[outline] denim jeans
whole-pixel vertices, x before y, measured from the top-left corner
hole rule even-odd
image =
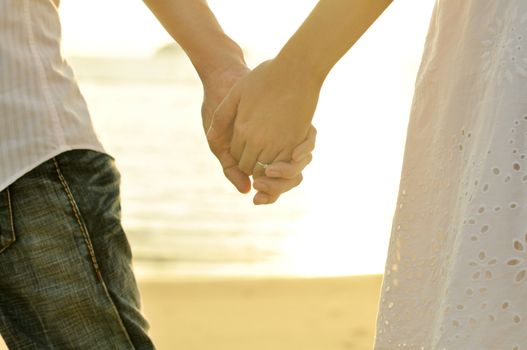
[[[45,162],[26,174],[0,193],[0,332],[10,349],[155,349],[147,333],[150,326],[140,311],[140,296],[133,272],[130,247],[120,222],[120,175],[112,157],[92,150],[71,150],[63,153]]]

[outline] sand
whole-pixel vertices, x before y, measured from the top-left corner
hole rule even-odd
[[[159,350],[248,350],[319,350],[372,349],[374,330],[381,280],[380,275],[332,278],[299,279],[230,279],[140,280],[143,310],[151,325],[150,333]]]
[[[144,311],[151,323],[151,334],[159,349],[212,350],[271,350],[300,350],[372,349],[375,320],[381,279],[380,275],[359,277],[314,279],[223,280],[213,281],[185,281],[170,283],[150,281],[142,283],[141,288],[143,295]]]

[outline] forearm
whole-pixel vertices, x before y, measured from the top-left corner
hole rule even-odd
[[[204,0],[144,0],[144,1],[168,32],[181,46],[189,57],[205,85],[216,73],[220,73],[234,65],[245,65],[241,48],[225,34],[220,25]]]
[[[277,57],[277,61],[285,61],[288,66],[299,70],[303,74],[308,74],[316,79],[321,84],[331,69],[338,61],[368,29],[388,6],[393,0],[320,0],[317,6],[303,24],[287,43]]]

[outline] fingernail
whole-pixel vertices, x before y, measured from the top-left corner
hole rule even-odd
[[[263,195],[259,195],[257,194],[254,199],[254,204],[257,205],[263,205],[268,203],[268,199],[267,196]]]
[[[267,169],[266,171],[266,175],[270,177],[281,177],[281,173],[279,171],[270,169]]]

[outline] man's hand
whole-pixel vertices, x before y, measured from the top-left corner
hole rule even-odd
[[[250,70],[246,67],[243,56],[243,51],[223,30],[207,4],[207,0],[144,0],[147,5],[153,12],[170,35],[181,45],[193,64],[204,86],[204,101],[202,107],[203,124],[205,131],[209,129],[214,112],[219,105],[237,81],[248,74]],[[232,136],[232,123],[236,114],[229,120],[223,120],[226,125],[216,138],[209,140],[209,146],[221,164],[226,177],[231,181],[240,192],[245,193],[249,192],[251,188],[251,182],[247,174],[243,173],[238,166],[238,161],[231,156],[230,152]],[[276,198],[276,193],[282,193],[294,187],[290,179],[276,180],[280,187],[271,184],[269,192]],[[303,163],[291,165],[296,176],[300,175]]]
[[[210,140],[218,139],[226,130],[233,130],[231,146],[232,157],[239,163],[239,168],[247,175],[260,175],[262,168],[257,162],[268,164],[278,161],[289,162],[292,158],[293,150],[307,138],[311,125],[311,121],[316,107],[321,86],[318,80],[313,78],[308,74],[296,71],[294,66],[280,60],[275,59],[263,63],[237,83],[215,113],[211,129],[208,135]]]
[[[204,81],[204,100],[202,106],[202,120],[205,133],[209,130],[212,120],[214,112],[237,81],[249,73],[250,69],[245,66],[240,64],[215,73],[214,77]],[[239,169],[238,162],[234,159],[230,153],[230,143],[232,135],[232,130],[226,128],[221,135],[221,139],[216,142],[209,141],[209,146],[211,150],[220,162],[226,177],[241,193],[248,193],[251,188],[251,182],[248,176]]]
[[[290,162],[277,162],[268,167],[268,174],[263,174],[263,169],[259,174],[255,174],[254,188],[258,191],[254,198],[254,204],[270,204],[275,202],[281,194],[290,190],[302,182],[302,170],[308,165],[312,158],[311,153],[314,148],[316,140],[316,130],[312,127],[310,133],[303,143],[294,149],[293,158]],[[221,163],[225,176],[240,192],[245,193],[249,192],[251,188],[251,182],[249,176],[239,169],[238,162],[231,154],[231,142],[233,134],[233,127],[236,115],[232,115],[230,120],[223,119],[221,130],[215,130],[213,138],[208,138],[209,146],[211,150]],[[222,71],[217,72],[214,76],[204,81],[204,99],[202,107],[203,126],[206,131],[210,131],[214,112],[236,83],[247,75],[250,71],[245,65],[236,65]]]

